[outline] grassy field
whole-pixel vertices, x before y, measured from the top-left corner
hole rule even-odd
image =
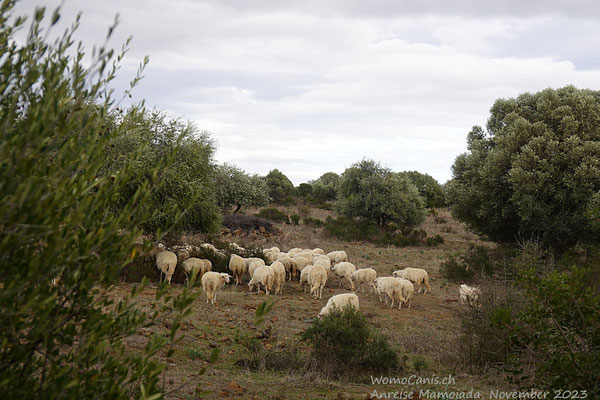
[[[430,236],[440,233],[445,243],[435,247],[380,247],[360,242],[348,243],[322,237],[321,229],[305,226],[279,225],[282,235],[262,239],[255,244],[262,246],[278,245],[284,251],[294,247],[310,248],[319,247],[326,251],[345,250],[351,262],[359,268],[372,267],[382,276],[390,275],[394,269],[411,266],[426,269],[430,275],[431,293],[414,295],[411,309],[391,309],[380,302],[375,294],[359,293],[361,311],[373,325],[389,336],[405,361],[403,369],[390,375],[397,378],[445,376],[451,375],[454,381],[450,384],[393,385],[373,384],[369,376],[360,382],[340,382],[304,369],[296,356],[305,357],[309,349],[300,340],[299,334],[306,329],[330,296],[348,291],[348,283],[340,289],[337,277],[330,277],[321,300],[314,300],[300,288],[297,281],[286,282],[282,296],[269,296],[275,303],[261,327],[254,326],[255,309],[267,296],[248,293],[247,286],[230,285],[218,295],[216,307],[205,303],[203,292],[193,305],[193,314],[183,325],[180,332],[181,339],[175,346],[175,354],[163,360],[167,363],[164,383],[168,399],[212,399],[228,397],[252,399],[334,399],[340,391],[348,393],[355,399],[366,398],[375,391],[379,393],[412,390],[456,391],[469,392],[472,388],[487,398],[491,389],[510,390],[503,378],[493,371],[478,371],[477,375],[470,373],[460,359],[458,349],[459,318],[458,285],[448,282],[439,275],[439,266],[448,254],[466,251],[471,244],[485,244],[454,220],[447,210],[438,210],[437,215],[430,215],[422,226]],[[249,367],[250,352],[236,338],[244,335],[258,337],[267,351],[277,355],[271,360],[276,369],[261,372]],[[127,345],[133,351],[142,348],[152,334],[167,334],[169,327],[166,317],[164,325],[142,329],[128,340]],[[139,302],[144,307],[153,301],[155,288],[151,285],[140,295]],[[213,365],[207,362],[214,347],[220,349],[219,359]],[[310,216],[324,219],[330,212],[311,208]],[[130,290],[131,284],[120,284],[114,296],[122,296]],[[175,284],[169,290],[174,296],[183,289]],[[298,212],[296,208],[288,208],[287,213]],[[249,244],[242,237],[235,242]],[[203,368],[208,369],[204,375],[198,375]]]

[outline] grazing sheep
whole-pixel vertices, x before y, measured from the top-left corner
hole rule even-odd
[[[302,257],[306,258],[308,260],[309,264],[312,264],[313,262],[313,255],[311,251],[304,251],[294,254],[293,258]]]
[[[236,254],[232,254],[229,263],[229,270],[232,271],[236,278],[236,286],[242,282],[243,276],[246,271],[246,265],[244,259]]]
[[[330,274],[331,270],[331,263],[329,259],[330,258],[324,258],[326,259],[320,258],[315,260],[313,265],[320,265],[324,267],[328,274]]]
[[[279,253],[272,252],[268,251],[270,252],[264,252],[264,254],[266,258],[268,263],[271,263],[277,260],[278,256]]]
[[[286,273],[284,265],[280,261],[276,261],[270,265],[274,272],[274,278],[275,294],[282,294],[282,288],[285,281],[285,275]]]
[[[181,262],[185,261],[190,258],[190,253],[188,249],[179,249],[176,254],[179,261],[180,262]]]
[[[332,265],[334,265],[341,262],[347,262],[348,260],[347,254],[346,252],[342,250],[343,251],[333,251],[327,254],[327,255],[330,259],[332,263]]]
[[[460,303],[465,305],[476,306],[480,304],[479,302],[481,295],[481,289],[474,287],[469,286],[465,284],[461,284],[459,288],[459,297]]]
[[[322,296],[322,291],[326,283],[327,279],[327,272],[325,268],[319,265],[314,265],[308,273],[308,282],[311,288],[310,293],[312,297],[320,299]]]
[[[393,276],[398,278],[402,278],[406,279],[410,281],[414,284],[425,285],[426,289],[423,290],[431,292],[431,289],[429,285],[429,280],[428,273],[424,269],[416,268],[405,268],[401,270],[397,270],[393,272]],[[421,288],[419,288],[420,293]]]
[[[300,284],[303,288],[303,293],[305,290],[306,286],[309,282],[309,279],[308,279],[310,271],[314,266],[312,265],[307,265],[307,266],[303,268],[300,274]]]
[[[331,269],[334,273],[340,277],[339,286],[342,287],[342,280],[347,279],[350,283],[352,291],[354,290],[354,286],[351,278],[352,274],[357,268],[351,263],[347,262],[340,262]]]
[[[392,308],[395,300],[398,301],[399,309],[401,305],[405,300],[402,295],[402,291],[403,285],[398,278],[392,277],[380,277],[375,279],[374,286],[379,296],[380,302],[383,302],[382,295],[383,294],[387,295],[386,300],[386,305],[388,296],[391,300],[390,308]]]
[[[244,261],[247,268],[249,268],[250,264],[254,261],[258,261],[262,263],[262,265],[266,265],[264,260],[262,258],[252,257],[250,258],[244,258]]]
[[[405,279],[401,278],[397,278],[400,282],[402,286],[402,297],[404,298],[404,302],[402,303],[408,303],[408,308],[412,307],[411,306],[412,297],[414,293],[414,285],[409,281]],[[400,305],[399,303],[399,307],[400,309]]]
[[[171,279],[175,271],[177,263],[177,258],[176,254],[170,251],[163,251],[158,253],[156,257],[156,262],[157,268],[161,271],[160,280],[162,282],[162,274],[165,273],[165,278],[170,285]]]
[[[208,303],[210,298],[211,304],[216,305],[216,297],[217,293],[225,284],[229,283],[232,276],[226,273],[219,273],[210,271],[205,273],[202,277],[201,281],[203,290],[206,294]]]
[[[370,268],[361,268],[363,269],[358,269],[351,274],[351,279],[353,283],[353,288],[360,288],[363,294],[365,290],[365,285],[371,288],[371,294],[373,291],[373,282],[377,277],[377,273],[374,269]]]
[[[261,284],[264,288],[267,296],[271,290],[273,286],[274,280],[274,273],[273,269],[269,266],[260,266],[255,270],[251,280],[248,284],[249,290],[252,291],[254,287],[257,287],[257,295],[260,291]]]
[[[267,248],[263,249],[263,252],[269,252],[276,253],[280,253],[280,249],[277,247],[273,247],[271,248]]]
[[[248,271],[250,278],[252,278],[256,269],[261,266],[265,266],[265,262],[264,264],[263,260],[256,260],[252,262],[251,262],[249,266],[248,267]]]
[[[359,300],[357,295],[353,293],[342,293],[331,297],[326,304],[321,310],[318,317],[322,317],[327,315],[336,308],[340,309],[344,308],[348,303],[358,310],[359,308]]]
[[[200,276],[212,269],[212,263],[208,260],[201,259],[193,257],[191,257],[182,262],[182,266],[184,273],[186,277],[185,282],[186,285],[189,284],[189,276],[196,271],[197,275]]]
[[[296,265],[296,270],[297,272],[301,272],[304,268],[305,267],[311,263],[304,257],[294,257],[293,259]]]
[[[281,252],[277,260],[281,262],[284,266],[289,279],[287,280],[291,281],[294,275],[295,277],[296,274],[296,264],[295,260],[290,257],[286,254]]]
[[[320,248],[316,248],[312,249],[312,254],[315,255],[323,255],[325,254],[323,250]]]

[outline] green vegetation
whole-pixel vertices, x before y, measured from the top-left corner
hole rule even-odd
[[[317,204],[321,204],[332,203],[336,201],[338,197],[338,190],[341,179],[339,175],[333,172],[327,172],[314,181],[309,182],[312,188],[310,197],[313,202]]]
[[[446,204],[444,191],[441,186],[434,178],[427,174],[425,174],[415,171],[407,171],[398,173],[398,176],[407,178],[417,189],[422,198],[425,200],[426,207],[430,209],[444,207]]]
[[[516,98],[496,100],[485,130],[476,125],[468,135],[468,152],[457,157],[453,166],[453,179],[448,186],[448,194],[454,215],[475,231],[499,242],[541,238],[544,245],[560,252],[579,242],[597,243],[600,236],[600,228],[593,213],[588,212],[598,204],[600,184],[600,92],[568,86],[557,90],[547,89],[534,94],[526,93]]]
[[[401,363],[396,350],[391,347],[387,337],[371,326],[363,314],[350,305],[346,305],[342,310],[336,309],[326,316],[313,321],[312,325],[303,332],[302,338],[309,343],[311,350],[310,361],[319,372],[327,376],[363,378],[371,373],[380,373],[394,371],[401,369]]]
[[[223,212],[223,214],[228,214],[231,208],[235,206],[233,213],[239,212],[242,207],[258,207],[267,205],[270,200],[269,193],[269,189],[264,179],[257,175],[250,175],[234,165],[226,163],[216,168],[216,195],[217,203]]]
[[[57,9],[47,20],[43,7],[35,10],[28,35],[16,41],[16,32],[23,27],[25,20],[13,14],[13,1],[3,1],[0,10],[0,46],[3,50],[0,79],[3,94],[0,98],[0,192],[3,206],[0,210],[0,310],[0,389],[5,399],[82,398],[146,399],[159,397],[163,390],[158,379],[165,366],[156,356],[161,352],[169,357],[178,338],[177,331],[194,297],[186,288],[175,298],[165,296],[166,286],[157,288],[154,305],[148,312],[139,311],[132,300],[145,286],[145,280],[119,302],[103,294],[116,283],[123,266],[129,262],[141,227],[162,226],[163,232],[177,224],[198,229],[209,229],[213,223],[211,215],[196,216],[195,199],[201,188],[168,194],[163,191],[166,182],[177,185],[172,173],[178,157],[188,155],[191,149],[205,151],[195,157],[206,159],[213,151],[204,138],[194,143],[188,141],[188,129],[176,122],[150,117],[140,106],[134,106],[121,118],[107,85],[113,79],[126,47],[119,55],[100,47],[90,60],[85,59],[83,46],[72,48],[75,25],[51,45],[46,42],[47,33],[41,26],[56,24],[60,17]],[[158,318],[166,320],[162,312],[173,312],[167,336],[154,336],[136,353],[125,351],[124,341],[142,327],[153,324]],[[150,127],[149,136],[156,138],[153,127],[166,128],[165,143],[155,146],[130,131],[141,124]],[[128,143],[127,157],[115,157],[116,143]],[[156,212],[157,201],[169,203]],[[106,161],[119,161],[116,169]],[[176,195],[183,203],[172,204]],[[139,80],[140,72],[132,82],[133,87]],[[154,150],[161,153],[147,155]]]
[[[278,222],[282,222],[290,225],[290,220],[289,216],[285,213],[275,208],[266,208],[261,210],[260,210],[256,217],[266,219],[272,221]]]
[[[286,205],[294,204],[294,187],[292,183],[282,172],[277,169],[273,169],[264,178],[268,187],[270,197],[275,204]]]

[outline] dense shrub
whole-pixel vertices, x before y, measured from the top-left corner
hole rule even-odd
[[[431,247],[433,247],[444,243],[444,238],[438,234],[436,234],[436,235],[432,237],[428,237],[425,242],[425,245]]]
[[[266,232],[272,233],[276,233],[276,229],[273,225],[273,223],[265,219],[241,214],[225,215],[223,221],[223,226],[224,226],[232,231],[239,229],[247,233],[253,231],[258,231],[262,226]]]
[[[290,205],[294,203],[294,197],[293,197],[295,190],[291,181],[282,172],[277,169],[273,169],[264,177],[269,190],[269,196],[275,204],[286,205]]]
[[[440,266],[440,273],[447,279],[459,283],[471,282],[476,279],[480,279],[484,276],[492,276],[495,270],[494,262],[490,256],[490,251],[487,247],[481,246],[472,246],[464,255],[451,254]]]
[[[300,216],[297,214],[294,214],[290,215],[290,220],[293,225],[298,225],[300,220]]]
[[[432,209],[446,206],[445,205],[445,193],[441,186],[432,176],[415,171],[406,171],[397,174],[403,176],[409,179],[412,184],[417,188],[419,193],[424,200],[426,207]]]
[[[341,310],[335,310],[325,317],[313,321],[312,325],[302,333],[303,340],[307,341],[311,347],[311,361],[317,370],[326,375],[336,377],[363,377],[371,373],[381,373],[393,371],[400,369],[400,360],[396,351],[388,342],[388,338],[372,327],[360,311],[348,305]]]
[[[314,181],[309,182],[312,188],[310,196],[310,200],[318,205],[325,205],[333,203],[337,200],[337,193],[340,181],[340,176],[333,172],[327,172]]]
[[[241,169],[234,165],[225,163],[216,168],[215,181],[216,199],[219,206],[222,210],[223,214],[229,214],[231,207],[235,207],[233,214],[239,212],[242,207],[259,207],[267,205],[270,200],[269,193],[269,189],[264,179],[257,175],[250,175]]]
[[[290,225],[290,220],[288,215],[281,211],[275,208],[265,208],[260,211],[256,216],[257,217],[277,222],[282,222]]]
[[[318,218],[310,217],[305,217],[303,220],[304,224],[309,226],[316,227],[323,227],[325,224],[326,223],[322,220]]]

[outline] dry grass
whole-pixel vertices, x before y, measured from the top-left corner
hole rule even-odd
[[[437,247],[380,247],[367,243],[348,243],[322,237],[319,229],[306,226],[277,225],[284,233],[280,236],[260,240],[257,244],[264,246],[279,246],[283,251],[293,247],[313,248],[318,246],[326,251],[346,249],[350,260],[358,267],[372,267],[382,276],[389,275],[396,268],[409,266],[423,268],[430,273],[432,293],[414,295],[411,309],[390,309],[380,303],[374,294],[359,294],[361,309],[372,324],[391,337],[391,341],[406,357],[405,369],[398,376],[424,376],[453,374],[457,382],[447,389],[469,390],[473,387],[488,393],[490,388],[506,386],[497,376],[472,376],[461,372],[462,366],[457,362],[458,304],[458,286],[444,281],[438,272],[440,262],[450,253],[466,251],[470,244],[482,244],[476,236],[466,231],[463,225],[454,221],[447,210],[438,210],[437,216],[429,216],[421,228],[431,235],[440,234],[445,242]],[[234,392],[227,392],[226,387],[231,381],[237,382],[246,390],[238,398],[277,399],[302,399],[335,398],[335,393],[343,391],[355,394],[355,398],[361,398],[375,390],[387,390],[385,386],[329,381],[301,372],[255,372],[236,366],[236,361],[249,356],[235,340],[236,332],[256,331],[253,321],[255,308],[266,298],[262,295],[248,294],[246,286],[230,286],[218,294],[216,307],[206,304],[203,293],[193,305],[194,314],[181,328],[182,341],[176,345],[175,355],[169,359],[165,382],[169,398],[197,398],[195,394],[197,386],[207,392],[202,398],[210,399],[234,396]],[[348,290],[338,287],[337,277],[329,280],[321,300],[312,299],[300,289],[297,281],[286,282],[283,296],[269,296],[276,303],[261,328],[270,330],[270,337],[264,340],[265,346],[273,348],[285,348],[299,344],[299,333],[307,327],[330,296]],[[133,352],[147,342],[150,331],[145,328],[127,342]],[[212,345],[221,348],[221,354],[215,366],[206,362]],[[141,305],[149,304],[153,298],[153,288],[145,289],[140,299]],[[312,208],[310,215],[324,220],[331,212]],[[167,326],[154,326],[151,331],[160,334],[167,333]],[[190,357],[190,349],[199,349],[202,357]],[[121,294],[129,290],[129,285],[124,284],[117,289]],[[199,376],[197,372],[203,367],[208,367],[207,375]],[[176,295],[182,288],[174,284],[170,290]],[[444,387],[430,385],[419,389],[434,388],[441,391]],[[287,208],[288,214],[298,213],[298,208]],[[300,344],[301,352],[307,352],[305,346]],[[243,238],[238,242],[249,242]]]

